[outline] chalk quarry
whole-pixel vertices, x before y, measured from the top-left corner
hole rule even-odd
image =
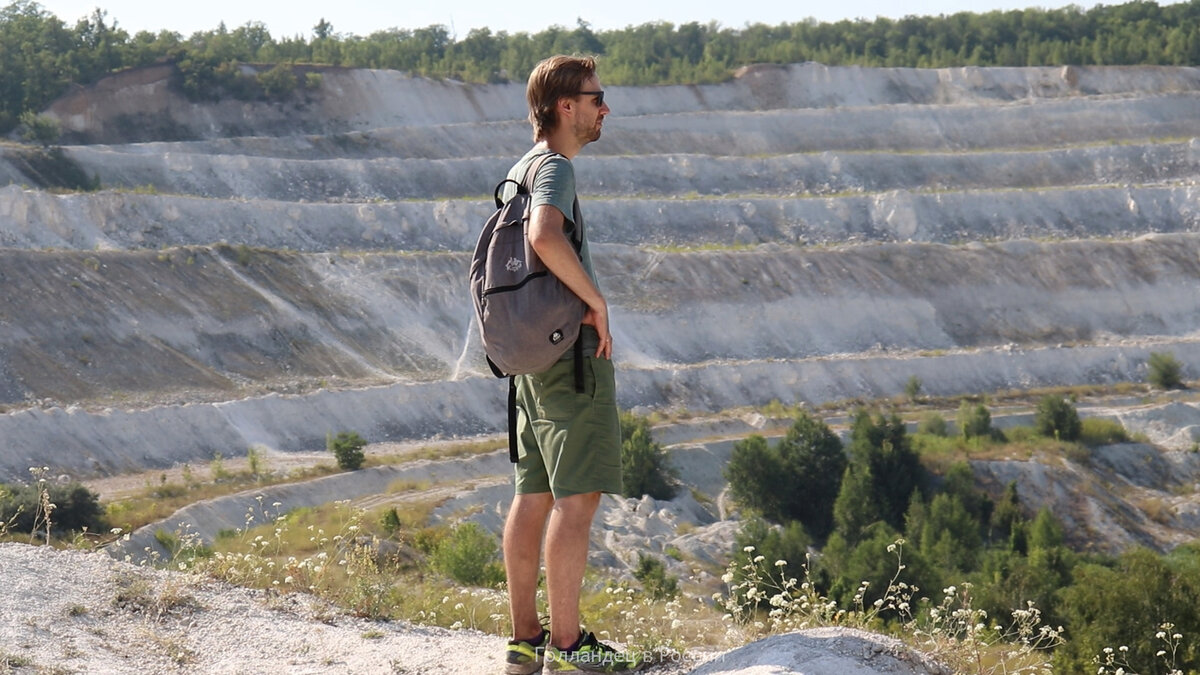
[[[1171,352],[1195,379],[1200,349],[1200,69],[1161,67],[870,69],[809,64],[748,67],[724,85],[605,88],[614,114],[575,165],[599,274],[612,306],[620,403],[626,408],[712,413],[777,401],[809,404],[896,396],[915,375],[928,395],[947,397],[1028,388],[1144,381],[1150,352]],[[167,65],[125,72],[64,96],[47,110],[64,129],[63,157],[102,184],[97,192],[63,192],[30,165],[27,146],[0,147],[0,480],[25,480],[32,465],[87,480],[244,454],[252,446],[280,456],[319,452],[330,433],[349,429],[378,444],[473,437],[504,430],[504,383],[489,376],[473,327],[465,279],[469,253],[496,181],[530,143],[521,84],[468,85],[383,71],[322,69],[322,86],[283,103],[192,103],[171,91]],[[1058,458],[974,463],[991,488],[1016,479],[1031,508],[1048,503],[1067,517],[1074,538],[1110,550],[1137,543],[1165,550],[1185,540],[1200,522],[1199,407],[1186,393],[1165,404],[1107,400],[1080,412],[1118,419],[1153,442],[1105,448],[1086,472]],[[667,505],[609,498],[593,562],[621,568],[636,542],[681,548],[698,560],[716,557],[733,530],[712,505],[685,499]],[[778,431],[782,422],[752,415],[658,430],[689,485],[718,501],[721,464],[736,437]],[[442,506],[443,518],[482,504],[473,517],[494,529],[509,491],[500,454],[419,469],[463,484]],[[217,531],[224,513],[244,512],[245,494],[190,520]],[[289,506],[337,494],[334,478],[298,491]],[[1170,503],[1154,520],[1143,514],[1147,499]]]

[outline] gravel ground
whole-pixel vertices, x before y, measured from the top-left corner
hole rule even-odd
[[[469,630],[454,631],[399,622],[376,622],[345,616],[305,595],[291,594],[282,596],[236,587],[195,576],[127,564],[103,554],[0,543],[0,673],[32,674],[53,673],[121,674],[170,673],[222,674],[334,674],[495,675],[503,672],[503,638]],[[849,629],[826,628],[773,636],[730,652],[694,654],[649,670],[656,675],[784,675],[795,672],[810,675],[949,675],[946,671],[892,639]]]
[[[0,673],[208,673],[225,675],[258,673],[337,674],[408,673],[426,675],[494,675],[502,672],[504,638],[468,630],[453,631],[398,622],[376,622],[341,615],[309,597],[296,594],[277,596],[188,575],[117,562],[104,553],[61,551],[16,543],[0,544]],[[667,675],[684,674],[715,654],[658,667],[652,672]]]

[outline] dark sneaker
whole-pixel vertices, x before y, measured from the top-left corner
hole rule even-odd
[[[538,639],[533,642],[518,640],[512,640],[507,643],[506,652],[506,675],[531,675],[542,670],[545,649],[549,643],[549,633],[544,628]]]
[[[545,655],[545,670],[552,672],[587,672],[610,673],[638,671],[649,665],[640,654],[629,652],[620,652],[598,641],[591,632],[584,634],[579,644],[573,649],[564,651],[549,645]]]

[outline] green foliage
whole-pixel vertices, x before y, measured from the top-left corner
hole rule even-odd
[[[266,463],[263,449],[257,446],[252,446],[247,449],[248,470],[252,476],[257,477],[263,474],[266,469]]]
[[[1047,395],[1040,400],[1035,410],[1035,427],[1039,434],[1063,441],[1074,441],[1080,438],[1082,430],[1082,424],[1075,408],[1072,404],[1059,396],[1053,395]]]
[[[752,436],[736,444],[725,472],[732,493],[739,502],[755,510],[771,521],[782,523],[794,520],[801,522],[814,536],[824,539],[833,528],[833,510],[841,477],[847,462],[840,440],[826,424],[805,413],[800,413],[782,440],[772,449],[761,436]]]
[[[676,495],[678,483],[677,472],[670,464],[666,453],[662,446],[652,438],[648,419],[629,413],[622,413],[621,424],[623,437],[621,450],[623,489],[623,496],[636,498],[647,495],[660,500],[672,499]]]
[[[1136,548],[1121,555],[1115,565],[1083,564],[1074,570],[1074,583],[1062,592],[1064,620],[1073,628],[1071,638],[1054,656],[1055,672],[1096,672],[1091,658],[1116,645],[1128,647],[1128,662],[1139,667],[1136,672],[1166,674],[1167,668],[1156,655],[1164,643],[1157,636],[1163,623],[1174,622],[1174,630],[1190,637],[1200,634],[1200,616],[1197,612],[1196,598],[1200,596],[1200,570],[1195,551],[1183,551],[1175,555],[1160,556],[1146,549]],[[1176,653],[1178,672],[1197,672],[1200,668],[1200,652],[1194,646]]]
[[[59,484],[42,480],[28,485],[0,484],[0,524],[7,525],[2,528],[14,533],[29,533],[45,529],[44,499],[53,506],[49,513],[53,531],[79,531],[85,528],[92,532],[102,531],[106,527],[103,519],[104,511],[100,504],[98,495],[79,483]]]
[[[334,454],[336,462],[339,468],[346,471],[352,471],[360,469],[365,459],[365,454],[363,450],[367,443],[358,433],[352,432],[339,432],[336,436],[327,435],[326,443],[327,449]]]
[[[677,577],[667,574],[665,564],[657,558],[639,552],[638,566],[633,572],[633,576],[643,585],[643,589],[650,598],[658,601],[674,599],[679,593]]]
[[[292,67],[287,64],[279,63],[269,70],[258,75],[257,80],[267,98],[271,100],[281,100],[291,95],[297,87],[298,79],[293,72]]]
[[[1182,386],[1182,365],[1176,358],[1173,353],[1151,352],[1148,364],[1148,383],[1163,389],[1178,388]]]
[[[57,121],[52,117],[37,114],[32,111],[26,111],[20,114],[21,135],[22,139],[28,142],[35,142],[45,147],[49,147],[57,142],[61,134],[61,129]]]
[[[383,514],[380,519],[380,525],[389,536],[393,536],[403,528],[403,522],[396,507],[389,507]]]
[[[897,530],[903,527],[904,515],[908,508],[913,492],[921,489],[925,479],[925,473],[907,435],[905,423],[896,415],[873,415],[861,408],[855,415],[851,431],[851,442],[849,452],[852,466],[869,468],[870,483],[867,488],[874,497],[879,509],[879,516]]]
[[[920,394],[922,387],[922,383],[919,377],[912,375],[907,381],[904,390],[906,396],[911,400],[916,400]]]
[[[438,543],[433,551],[430,562],[434,570],[464,584],[476,586],[496,586],[505,580],[504,568],[496,559],[499,548],[495,537],[486,531],[476,523],[467,521],[456,525],[447,536]]]
[[[935,412],[927,412],[921,418],[918,424],[917,433],[941,437],[947,436],[948,430],[946,420],[939,414]]]
[[[1129,438],[1128,432],[1118,421],[1104,418],[1086,418],[1082,420],[1079,440],[1086,445],[1094,447],[1104,445],[1128,442]]]
[[[229,480],[233,478],[233,474],[225,468],[222,453],[216,452],[210,462],[210,471],[212,478],[215,482],[219,482]]]
[[[768,570],[777,570],[780,566],[791,570],[793,575],[808,563],[808,550],[812,540],[800,523],[792,522],[784,526],[772,525],[761,518],[750,518],[744,522],[736,537],[732,561],[729,567],[734,573],[735,586],[740,586],[745,579],[744,574],[747,570],[756,568],[753,561],[761,556]],[[767,598],[761,597],[754,599],[739,597],[740,601],[751,604],[765,603]],[[784,561],[784,566],[775,565],[779,561]]]
[[[961,402],[956,419],[960,434],[964,439],[989,438],[992,433],[990,412],[984,404],[971,404],[966,398]]]

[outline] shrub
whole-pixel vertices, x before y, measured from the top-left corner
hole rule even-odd
[[[62,531],[77,531],[86,528],[94,533],[104,528],[103,509],[96,494],[80,483],[71,483],[66,485],[52,484],[40,479],[35,485],[0,485],[0,526],[12,532],[31,533],[36,530],[41,531],[46,527],[44,504],[52,504],[49,517],[52,529]]]
[[[258,75],[257,80],[268,99],[275,100],[283,99],[296,89],[298,81],[289,64],[280,63],[265,72]]]
[[[674,576],[667,576],[665,564],[657,558],[639,553],[638,565],[632,574],[641,583],[646,594],[653,600],[668,600],[678,596],[678,578]]]
[[[1129,442],[1129,435],[1125,428],[1117,421],[1104,418],[1087,418],[1082,420],[1080,438],[1083,443],[1090,446],[1095,446]]]
[[[1042,398],[1037,406],[1035,414],[1035,427],[1039,434],[1063,441],[1074,441],[1080,438],[1082,425],[1076,410],[1069,402],[1058,396],[1048,395]]]
[[[935,412],[927,412],[918,423],[917,432],[934,436],[943,437],[947,436],[947,422],[941,415]]]
[[[912,400],[916,400],[920,394],[922,387],[922,383],[919,377],[913,375],[907,380],[904,391],[906,396]]]
[[[340,432],[335,436],[327,436],[327,449],[334,454],[338,467],[347,471],[360,469],[365,459],[363,449],[367,443],[357,432]]]
[[[22,139],[31,142],[35,142],[45,147],[55,144],[60,139],[61,131],[58,121],[50,116],[38,114],[32,111],[26,111],[20,115],[20,123],[23,128],[21,134]]]
[[[991,435],[990,413],[984,404],[973,405],[968,401],[964,399],[960,405],[957,415],[957,421],[960,433],[964,439],[987,437]]]
[[[1147,380],[1153,385],[1164,389],[1179,388],[1182,384],[1182,365],[1176,358],[1173,353],[1151,352],[1148,364],[1149,371]]]
[[[643,495],[648,495],[656,499],[671,499],[677,494],[677,473],[669,463],[666,452],[661,445],[652,439],[648,419],[625,412],[621,418],[622,433],[623,437],[621,451],[623,488],[623,496],[633,498],[639,498]]]
[[[431,564],[434,570],[464,584],[478,586],[496,586],[504,581],[505,575],[502,565],[495,559],[499,548],[495,538],[476,523],[472,522],[464,522],[455,526],[448,536],[441,540],[433,550]]]

